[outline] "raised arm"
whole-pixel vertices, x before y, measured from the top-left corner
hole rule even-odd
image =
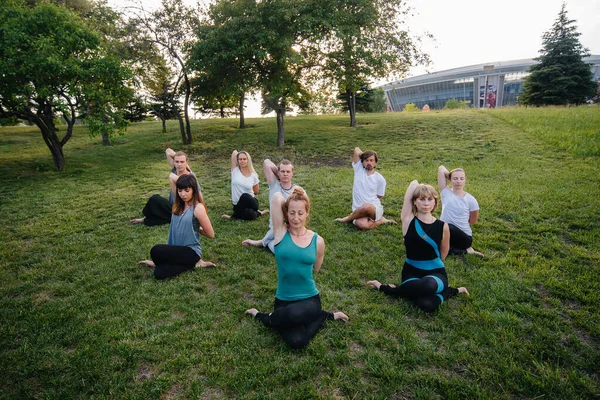
[[[231,170],[235,169],[238,165],[237,157],[238,155],[238,151],[236,150],[234,150],[231,155]]]
[[[200,223],[201,230],[200,228],[200,234],[209,238],[214,238],[215,234],[211,222],[209,218],[205,207],[201,204],[197,204],[197,205],[194,209],[194,215]]]
[[[362,151],[359,147],[355,147],[354,151],[353,152],[353,164],[355,164],[360,161],[360,158],[363,152]]]
[[[285,234],[287,230],[284,219],[282,207],[284,203],[282,193],[278,192],[273,195],[271,202],[270,216],[271,215],[274,234],[274,240],[275,244],[279,243]]]
[[[171,169],[172,169],[175,167],[175,163],[174,159],[176,152],[170,148],[167,148],[165,152],[167,160]]]
[[[447,168],[443,165],[439,165],[441,166],[438,169],[438,175],[437,179],[438,183],[438,188],[440,192],[447,187],[447,181],[449,178],[449,172]]]
[[[279,179],[279,175],[278,168],[270,159],[265,159],[264,161],[263,168],[265,176],[265,178],[268,184],[271,185],[275,180]]]
[[[404,197],[403,206],[401,211],[401,215],[403,235],[405,235],[408,229],[410,223],[414,217],[413,208],[413,203],[412,198],[415,190],[419,184],[417,180],[413,180],[409,185],[407,189]]]
[[[321,236],[317,236],[317,255],[315,263],[313,267],[313,273],[315,273],[319,271],[322,265],[324,259],[325,249],[325,245],[324,240]]]

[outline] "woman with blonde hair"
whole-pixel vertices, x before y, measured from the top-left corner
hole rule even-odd
[[[465,191],[464,187],[467,181],[465,171],[461,168],[456,168],[449,172],[445,166],[441,165],[438,169],[438,188],[442,197],[442,211],[440,219],[448,224],[450,231],[450,247],[449,254],[473,254],[483,257],[483,254],[473,249],[472,244],[473,240],[471,226],[477,223],[480,209],[477,200],[470,194]],[[450,182],[451,188],[447,187]]]
[[[253,167],[251,158],[248,152],[233,150],[231,157],[231,188],[233,208],[233,215],[222,214],[223,219],[233,218],[245,220],[254,220],[270,211],[260,211],[258,201],[255,196],[259,193],[259,181],[258,176]]]
[[[321,328],[326,320],[348,320],[348,316],[342,312],[330,313],[322,310],[320,297],[313,276],[321,267],[324,259],[325,245],[323,238],[306,227],[310,212],[310,201],[302,188],[297,186],[285,202],[280,191],[274,194],[271,204],[271,213],[273,225],[278,278],[277,288],[273,312],[269,314],[259,312],[254,307],[245,311],[262,322],[265,326],[274,328],[288,345],[295,349],[305,347]]]
[[[398,286],[391,284],[382,284],[376,280],[366,281],[367,285],[392,296],[410,298],[422,311],[433,312],[447,299],[461,293],[469,294],[466,288],[462,287],[457,289],[449,287],[447,275],[443,261],[448,253],[450,236],[450,232],[447,224],[435,218],[432,213],[437,208],[439,196],[432,186],[419,183],[414,179],[407,188],[401,213],[402,229],[406,251],[406,258],[402,271],[402,283]]]

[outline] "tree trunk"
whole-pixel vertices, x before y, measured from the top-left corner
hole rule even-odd
[[[349,89],[346,89],[346,98],[348,106],[350,117],[350,127],[355,127],[357,126],[356,115],[356,110],[355,93]]]
[[[162,133],[166,133],[167,132],[166,127],[166,119],[161,119],[162,123]]]
[[[284,147],[284,125],[285,107],[278,107],[276,110],[277,125],[278,131],[278,138],[277,142],[279,147]]]
[[[110,146],[111,144],[109,138],[109,136],[104,133],[101,134],[102,138],[102,142],[103,146]]]
[[[245,129],[245,123],[244,110],[245,94],[246,93],[242,92],[240,97],[239,106],[240,123],[239,128],[241,129]]]
[[[184,112],[185,124],[187,139],[187,144],[191,144],[193,140],[191,130],[190,122],[188,112],[189,101],[191,94],[191,85],[188,78],[187,74],[184,74],[185,89]]]
[[[58,171],[64,171],[65,167],[63,148],[56,133],[56,129],[54,123],[52,115],[50,115],[50,118],[37,117],[33,118],[33,122],[37,125],[41,132],[44,140],[52,155],[55,166]]]
[[[189,144],[185,130],[184,122],[183,119],[179,113],[178,113],[177,117],[179,122],[180,130],[182,138],[182,141],[184,145]]]
[[[220,109],[220,116],[223,120],[225,117],[224,106],[221,106]]]

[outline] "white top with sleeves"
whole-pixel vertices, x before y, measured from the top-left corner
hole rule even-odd
[[[376,207],[382,205],[378,196],[384,196],[386,187],[386,180],[382,175],[377,172],[367,176],[367,172],[360,160],[357,162],[352,164],[354,171],[353,198],[352,210],[355,210],[366,203],[372,204]]]
[[[470,212],[480,210],[477,200],[467,192],[464,197],[457,197],[447,185],[441,192],[442,212],[440,218],[443,221],[449,224],[453,224],[466,234],[472,237],[472,230],[469,223]]]
[[[232,202],[235,206],[237,204],[242,194],[247,193],[254,197],[253,186],[259,183],[258,175],[254,171],[249,177],[245,177],[240,170],[238,166],[231,171],[231,184]]]

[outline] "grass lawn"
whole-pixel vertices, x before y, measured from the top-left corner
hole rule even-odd
[[[237,120],[194,120],[194,144],[184,149],[174,121],[162,135],[160,123],[137,123],[108,148],[79,128],[65,149],[66,173],[55,173],[51,156],[36,128],[0,128],[0,365],[3,381],[0,399],[126,398],[139,399],[230,398],[323,399],[600,399],[600,109],[593,107],[359,115],[359,128],[348,128],[347,116],[294,117],[286,119],[286,148],[277,148],[275,119],[250,119],[248,130],[236,129]],[[390,298],[364,286],[368,278],[398,284],[404,255],[400,226],[385,225],[367,233],[332,220],[350,213],[352,181],[352,149],[376,149],[380,157],[378,169],[386,179],[385,216],[399,220],[404,191],[412,179],[435,185],[438,165],[465,168],[468,179],[466,190],[478,199],[481,209],[479,223],[474,226],[474,247],[487,257],[451,256],[445,262],[451,286],[467,286],[472,296],[452,298],[433,314],[423,313],[406,300]],[[261,160],[288,157],[296,164],[296,182],[305,188],[312,200],[311,225],[326,241],[325,263],[316,278],[324,309],[348,313],[349,324],[332,321],[301,351],[290,350],[277,335],[243,313],[247,307],[271,311],[276,287],[275,259],[267,250],[240,246],[244,238],[260,239],[268,228],[268,218],[247,222],[220,219],[220,214],[231,212],[229,171],[231,150],[248,150],[261,179],[260,208],[269,204]],[[168,226],[150,227],[129,224],[152,194],[168,195],[165,147],[185,150],[203,187],[216,238],[202,240],[203,258],[219,264],[217,268],[198,270],[158,282],[147,268],[137,265],[154,244],[167,242]]]

